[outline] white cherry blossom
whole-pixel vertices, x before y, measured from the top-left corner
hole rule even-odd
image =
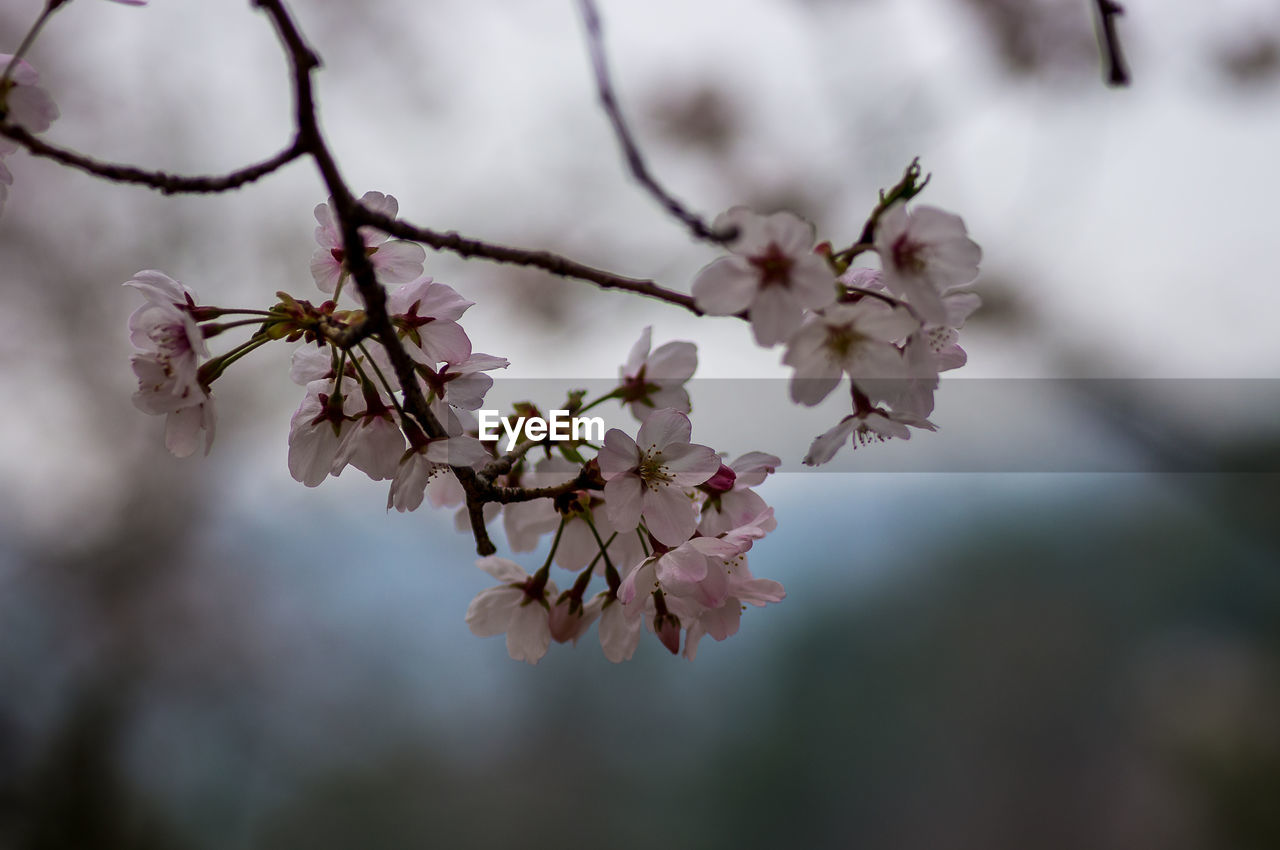
[[[510,657],[534,665],[545,655],[552,637],[549,619],[550,601],[559,594],[553,582],[547,581],[541,588],[520,565],[502,557],[490,556],[477,560],[477,566],[504,584],[480,592],[472,601],[466,614],[467,625],[473,634],[483,637],[506,633],[506,644]]]
[[[687,488],[703,483],[719,469],[720,459],[710,447],[690,443],[691,423],[684,414],[672,409],[661,409],[651,414],[640,427],[636,441],[618,429],[609,429],[598,459],[605,486],[606,509],[615,528],[625,532],[634,529],[643,518],[651,534],[664,545],[676,546],[688,539],[697,527],[697,514]]]
[[[735,207],[717,217],[714,226],[718,231],[736,227],[739,235],[729,246],[732,254],[714,261],[701,270],[691,286],[698,308],[712,315],[731,315],[747,311],[756,341],[763,346],[769,347],[785,340],[800,326],[804,310],[819,310],[833,303],[836,297],[835,275],[824,257],[814,253],[814,227],[788,211],[762,216],[742,207]]]
[[[313,213],[318,224],[314,235],[320,249],[313,255],[311,263],[312,276],[321,292],[336,293],[348,274],[345,243],[336,213],[335,203],[331,197],[330,202],[317,205]],[[401,240],[388,241],[390,236],[367,226],[359,231],[365,250],[379,280],[387,284],[406,283],[422,275],[425,252],[421,245]],[[398,201],[392,196],[377,192],[368,192],[359,200],[364,206],[394,218],[398,211]]]
[[[676,341],[666,343],[650,352],[652,327],[646,327],[630,352],[627,360],[620,370],[621,383],[617,390],[619,398],[637,420],[642,421],[654,409],[671,408],[687,414],[691,411],[691,402],[685,385],[697,368],[697,349],[693,343]]]
[[[948,320],[942,297],[949,290],[968,284],[976,278],[982,254],[980,247],[968,237],[963,221],[957,216],[931,206],[918,206],[909,212],[904,203],[898,202],[889,207],[880,217],[873,240],[883,266],[883,282],[890,292],[905,298],[926,323],[943,324]]]
[[[894,342],[905,338],[919,327],[919,322],[906,311],[868,297],[855,303],[833,305],[813,316],[789,338],[783,363],[795,369],[789,386],[792,401],[810,406],[820,403],[835,387],[844,373],[856,381],[860,379],[899,379],[906,375],[902,357]]]

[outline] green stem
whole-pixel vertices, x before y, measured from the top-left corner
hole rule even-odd
[[[611,392],[600,397],[580,408],[576,411],[575,415],[579,415],[591,409],[608,400],[613,399],[618,397],[618,389],[611,390]]]
[[[201,368],[201,382],[206,388],[221,376],[230,365],[264,344],[273,341],[268,337],[255,335],[254,337],[220,356],[209,361]]]
[[[558,548],[567,519],[567,517],[562,517],[546,559],[543,565],[533,577],[536,583],[544,585],[549,575],[550,567],[555,554]]]
[[[394,388],[391,387],[387,379],[369,353],[363,343],[359,343],[358,348],[364,356],[365,360],[373,369],[377,377],[388,394],[394,407],[402,422],[408,421],[407,416],[396,397]],[[367,380],[357,360],[353,360],[356,369],[363,379]]]

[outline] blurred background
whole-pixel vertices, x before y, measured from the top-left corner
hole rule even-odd
[[[934,176],[922,200],[961,214],[986,253],[977,289],[986,303],[962,335],[971,363],[942,380],[934,434],[843,455],[835,472],[802,473],[793,460],[840,415],[839,404],[804,413],[784,403],[786,370],[733,319],[711,320],[530,271],[429,255],[427,271],[477,302],[464,321],[477,349],[513,360],[503,382],[549,406],[574,383],[613,376],[639,332],[700,343],[693,436],[727,451],[772,450],[788,465],[761,489],[781,523],[751,554],[753,571],[787,585],[785,602],[744,615],[741,633],[685,662],[647,638],[630,664],[609,665],[590,634],[575,650],[556,646],[536,669],[508,660],[502,639],[474,639],[462,619],[469,599],[490,583],[446,513],[385,514],[385,487],[349,474],[309,491],[285,467],[287,422],[302,393],[287,380],[288,346],[263,349],[218,382],[219,432],[211,457],[175,460],[163,451],[160,422],[134,410],[126,321],[137,300],[119,286],[141,268],[161,268],[219,306],[264,307],[280,288],[311,299],[312,209],[326,194],[305,162],[233,194],[191,199],[106,184],[18,153],[6,160],[16,179],[0,224],[0,392],[11,401],[0,439],[0,847],[29,848],[547,847],[1266,848],[1280,847],[1280,573],[1276,197],[1280,173],[1280,7],[1269,1],[1130,0],[1119,26],[1135,81],[1130,90],[1104,88],[1089,0],[600,0],[618,95],[654,172],[675,194],[710,216],[734,204],[799,212],[838,244],[853,239],[875,200],[915,155]],[[292,9],[326,64],[317,78],[323,124],[352,188],[394,193],[409,220],[495,241],[546,249],[682,289],[717,250],[694,243],[629,180],[593,92],[574,3],[531,0],[334,3],[296,0]],[[244,4],[154,1],[146,10],[84,0],[59,12],[30,56],[63,112],[47,138],[97,157],[192,174],[222,172],[272,154],[289,139],[287,70],[267,21]],[[12,51],[42,4],[37,0],[0,3],[0,51]],[[731,421],[782,422],[767,437],[714,424],[729,409]]]

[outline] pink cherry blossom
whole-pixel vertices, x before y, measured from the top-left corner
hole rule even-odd
[[[909,213],[904,203],[899,202],[888,208],[879,219],[874,241],[883,266],[883,282],[889,291],[906,299],[912,307],[927,323],[944,324],[948,318],[942,297],[948,290],[968,284],[976,278],[982,254],[980,247],[968,237],[963,221],[957,216],[931,206],[918,206]]]
[[[480,592],[471,602],[466,615],[466,623],[474,635],[485,637],[505,633],[508,652],[511,658],[535,665],[545,655],[551,640],[549,613],[550,603],[559,594],[553,582],[548,581],[540,585],[519,565],[505,558],[490,556],[477,560],[477,566],[504,584]]]
[[[139,385],[132,401],[138,409],[150,415],[166,415],[166,447],[179,458],[189,456],[197,449],[203,432],[206,454],[212,445],[215,417],[212,398],[199,379],[200,360],[209,355],[202,333],[191,312],[197,305],[194,292],[161,272],[144,269],[125,284],[141,294],[146,301],[129,318],[132,344],[140,351],[130,361]]]
[[[802,462],[813,467],[827,463],[846,440],[850,440],[853,448],[887,440],[895,437],[904,440],[910,439],[909,425],[926,430],[935,431],[936,427],[931,421],[905,413],[898,413],[878,409],[867,412],[846,416],[837,425],[814,440]]]
[[[412,448],[403,455],[396,468],[388,496],[388,510],[393,507],[400,512],[412,511],[421,505],[428,484],[441,477],[441,466],[471,466],[486,462],[492,458],[481,442],[467,435],[432,440],[423,445]],[[457,484],[457,490],[461,490],[461,486],[451,474],[452,482],[432,500],[434,505],[441,506],[449,503],[448,497],[454,495],[452,485]],[[486,512],[490,505],[486,504]]]
[[[345,261],[346,249],[333,198],[327,203],[318,205],[313,212],[318,223],[314,236],[320,248],[312,257],[311,270],[319,290],[328,293],[336,293],[349,272]],[[418,244],[400,240],[389,241],[388,235],[369,227],[361,227],[360,232],[365,250],[379,280],[384,283],[406,283],[422,275],[425,250]],[[370,209],[394,218],[398,211],[398,201],[392,196],[370,191],[361,198],[360,203]]]
[[[670,408],[689,414],[691,407],[689,395],[684,385],[692,376],[697,366],[697,348],[692,342],[668,342],[651,352],[651,327],[646,327],[632,349],[626,362],[620,370],[621,383],[617,391],[622,403],[627,406],[635,418],[642,421],[653,409]]]
[[[598,595],[586,603],[578,606],[576,610],[571,610],[571,599],[567,597],[556,600],[549,613],[549,626],[552,639],[559,643],[571,642],[575,645],[580,638],[601,614],[603,599]]]
[[[787,339],[801,324],[804,309],[819,310],[833,303],[837,294],[834,274],[825,258],[813,252],[814,227],[788,211],[763,217],[743,207],[735,207],[717,217],[714,226],[717,230],[737,228],[739,235],[729,247],[733,254],[714,261],[699,272],[692,285],[692,293],[699,309],[713,315],[732,315],[747,310],[756,341],[762,346],[772,346]]]
[[[13,63],[13,67],[7,82],[0,86],[0,103],[4,106],[6,120],[22,127],[32,133],[44,132],[59,115],[58,108],[45,90],[38,86],[38,74],[34,67],[21,58],[14,62],[12,54],[0,54],[0,74]],[[12,174],[3,162],[3,158],[19,149],[19,143],[0,135],[0,212],[2,212],[8,196],[8,188],[13,182]]]
[[[602,649],[607,659],[615,664],[632,659],[642,632],[642,612],[631,613],[615,598],[606,592],[597,595],[596,599],[600,600],[601,612],[599,620],[598,633]]]
[[[403,433],[395,418],[394,410],[378,394],[365,387],[363,409],[355,413],[355,419],[344,439],[335,462],[335,468],[339,469],[348,464],[360,469],[373,480],[384,480],[392,478],[398,470],[406,445]]]
[[[688,539],[697,527],[697,514],[687,488],[703,483],[719,469],[720,459],[710,447],[690,443],[691,424],[687,416],[673,409],[660,409],[649,415],[639,429],[636,441],[618,429],[608,430],[598,459],[605,486],[606,509],[614,526],[621,531],[634,529],[643,518],[651,534],[664,545],[676,546]]]
[[[767,475],[773,472],[782,464],[778,457],[761,452],[749,452],[735,459],[729,466],[735,477],[731,489],[717,493],[709,493],[703,508],[697,531],[706,536],[716,536],[748,523],[768,508],[764,501],[752,488],[762,483]],[[772,531],[777,521],[764,530]]]
[[[340,381],[326,380],[313,381],[307,385],[304,399],[291,418],[288,442],[288,464],[291,475],[298,481],[308,487],[316,487],[330,475],[340,472],[345,462],[339,462],[344,440],[352,430],[351,417],[359,412],[361,395],[358,384],[352,378],[344,378]]]
[[[687,660],[694,660],[701,637],[706,634],[718,641],[724,640],[738,631],[744,603],[758,607],[782,601],[786,595],[785,590],[781,584],[772,580],[755,578],[749,570],[745,556],[740,556],[730,570],[727,595],[722,605],[714,608],[705,607],[696,611],[683,610],[679,598],[670,603],[678,610],[684,611],[680,617],[686,628],[683,654]]]
[[[791,400],[810,406],[820,403],[835,387],[844,373],[855,379],[897,379],[905,376],[903,360],[894,342],[905,338],[919,327],[919,322],[906,311],[872,299],[864,299],[852,304],[837,304],[812,317],[790,337],[783,362],[794,369],[790,387]]]
[[[465,299],[449,286],[435,282],[428,277],[400,286],[388,296],[387,309],[405,341],[408,352],[419,362],[432,366],[444,361],[458,364],[466,361],[472,354],[471,341],[457,321],[475,303]]]
[[[437,380],[443,391],[443,400],[452,408],[471,411],[477,410],[483,406],[484,397],[494,384],[494,379],[485,372],[508,368],[510,362],[505,358],[479,353],[473,353],[460,362],[445,362],[437,373]]]

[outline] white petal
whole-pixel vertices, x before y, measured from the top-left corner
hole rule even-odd
[[[720,468],[721,460],[714,450],[706,446],[688,443],[669,445],[661,454],[661,460],[664,471],[671,475],[673,484],[682,487],[696,486],[703,483],[713,476]]]
[[[749,306],[759,287],[759,275],[743,257],[727,256],[714,261],[702,269],[692,283],[691,291],[698,308],[711,315],[732,315],[740,312]]]
[[[497,580],[504,583],[516,583],[526,581],[530,576],[519,564],[509,559],[498,556],[489,556],[477,559],[476,566]]]
[[[645,489],[642,495],[642,511],[646,525],[655,538],[666,546],[677,546],[688,540],[696,529],[698,517],[693,504],[684,491],[675,487],[661,486],[653,490]]]
[[[691,432],[691,422],[687,416],[675,409],[664,408],[655,411],[649,415],[641,426],[637,435],[636,444],[641,452],[655,449],[660,452],[672,445],[689,443]]]
[[[624,474],[607,481],[605,488],[605,506],[607,515],[614,528],[621,532],[630,532],[638,526],[641,512],[641,495],[644,488],[640,478],[633,474]]]
[[[466,623],[473,634],[482,637],[487,637],[503,633],[508,629],[515,608],[524,597],[523,590],[504,586],[486,589],[473,598],[466,613]]]
[[[630,351],[626,361],[621,370],[620,377],[625,378],[635,376],[645,362],[651,347],[651,326],[647,326],[642,332],[640,337]]]
[[[379,279],[385,283],[401,283],[410,281],[422,275],[425,251],[421,245],[406,241],[396,240],[380,245],[370,258]]]
[[[840,446],[848,439],[858,425],[857,419],[852,416],[847,416],[834,427],[816,438],[811,445],[802,463],[811,466],[816,466],[824,464],[831,460]]]
[[[749,316],[755,338],[758,344],[765,347],[770,347],[784,341],[800,327],[803,316],[801,308],[794,295],[783,286],[772,285],[761,288],[750,308]]]
[[[645,376],[650,379],[663,380],[686,381],[695,373],[698,362],[696,345],[690,342],[678,341],[667,343],[659,347],[649,356]]]
[[[598,459],[602,477],[607,481],[636,469],[640,460],[640,453],[635,442],[626,434],[618,429],[610,429],[606,434]]]
[[[506,644],[510,658],[534,665],[546,654],[551,638],[548,611],[535,602],[526,602],[514,611],[507,633]]]

